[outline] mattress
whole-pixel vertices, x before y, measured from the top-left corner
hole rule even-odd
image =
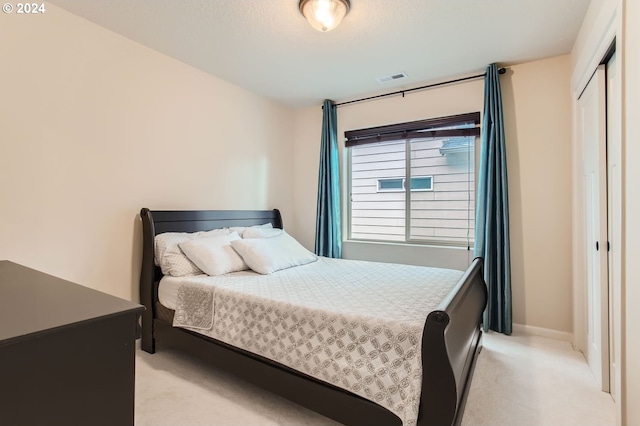
[[[321,257],[317,262],[264,275],[246,271],[216,277],[200,276],[177,278],[164,276],[159,287],[159,300],[162,305],[175,310],[174,325],[182,326],[270,359],[371,400],[397,414],[405,426],[416,425],[422,381],[421,360],[422,331],[428,314],[437,308],[455,287],[464,272],[455,270],[326,258]],[[190,318],[205,319],[203,325],[193,329],[175,318]]]
[[[163,276],[158,287],[158,301],[164,306],[172,310],[175,310],[177,305],[178,292],[182,285],[186,283],[200,283],[204,285],[215,285],[216,278],[203,274],[194,276],[184,277]],[[258,274],[252,271],[243,271],[230,274],[231,275],[254,277]]]

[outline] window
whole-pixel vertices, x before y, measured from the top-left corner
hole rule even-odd
[[[404,178],[388,178],[384,179],[378,179],[378,192],[387,191],[404,191]]]
[[[406,191],[405,178],[382,178],[378,180],[378,192],[387,191]],[[422,176],[420,177],[411,177],[410,182],[411,191],[427,191],[432,190],[432,176]]]
[[[479,133],[479,113],[346,132],[349,167],[349,239],[359,240],[391,241],[449,245],[469,246],[473,243],[475,211],[475,141]]]

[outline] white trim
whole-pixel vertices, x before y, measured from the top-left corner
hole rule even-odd
[[[585,17],[585,21],[581,30],[571,53],[574,59],[572,77],[572,91],[579,95],[588,83],[594,71],[601,62],[616,35],[620,35],[618,31],[620,27],[622,0],[603,0],[599,2],[593,2]],[[592,24],[585,27],[585,23]]]
[[[517,334],[527,335],[531,335],[569,342],[570,344],[573,340],[573,333],[556,330],[533,326],[513,323],[512,328],[513,332]]]

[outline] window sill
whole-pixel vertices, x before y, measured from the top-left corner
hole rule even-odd
[[[468,250],[466,246],[450,245],[446,244],[413,242],[399,241],[391,241],[369,240],[348,239],[343,241],[343,244],[367,244],[387,246],[397,246],[413,248],[420,248],[443,249],[461,250],[466,251]],[[471,251],[473,248],[473,242],[470,249]]]
[[[345,259],[376,261],[380,262],[395,263],[465,270],[473,259],[473,252],[465,247],[453,246],[444,246],[417,244],[402,242],[388,242],[353,240],[345,240],[343,244],[342,252]]]

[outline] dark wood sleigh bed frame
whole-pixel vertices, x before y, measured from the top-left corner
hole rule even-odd
[[[250,226],[271,222],[275,228],[283,228],[279,210],[150,211],[144,207],[140,213],[143,225],[143,251],[140,284],[140,300],[146,308],[142,320],[142,350],[153,354],[157,348],[174,347],[213,364],[272,392],[346,425],[402,425],[398,417],[378,404],[265,358],[188,330],[172,327],[171,319],[173,312],[158,303],[158,284],[163,274],[154,262],[154,239],[157,234],[168,232],[194,232],[232,226]],[[418,422],[419,426],[460,424],[476,358],[481,349],[482,333],[480,327],[481,316],[487,300],[486,286],[483,279],[483,263],[481,258],[476,258],[464,274],[454,290],[438,308],[428,314],[422,338],[422,357],[423,377]]]

